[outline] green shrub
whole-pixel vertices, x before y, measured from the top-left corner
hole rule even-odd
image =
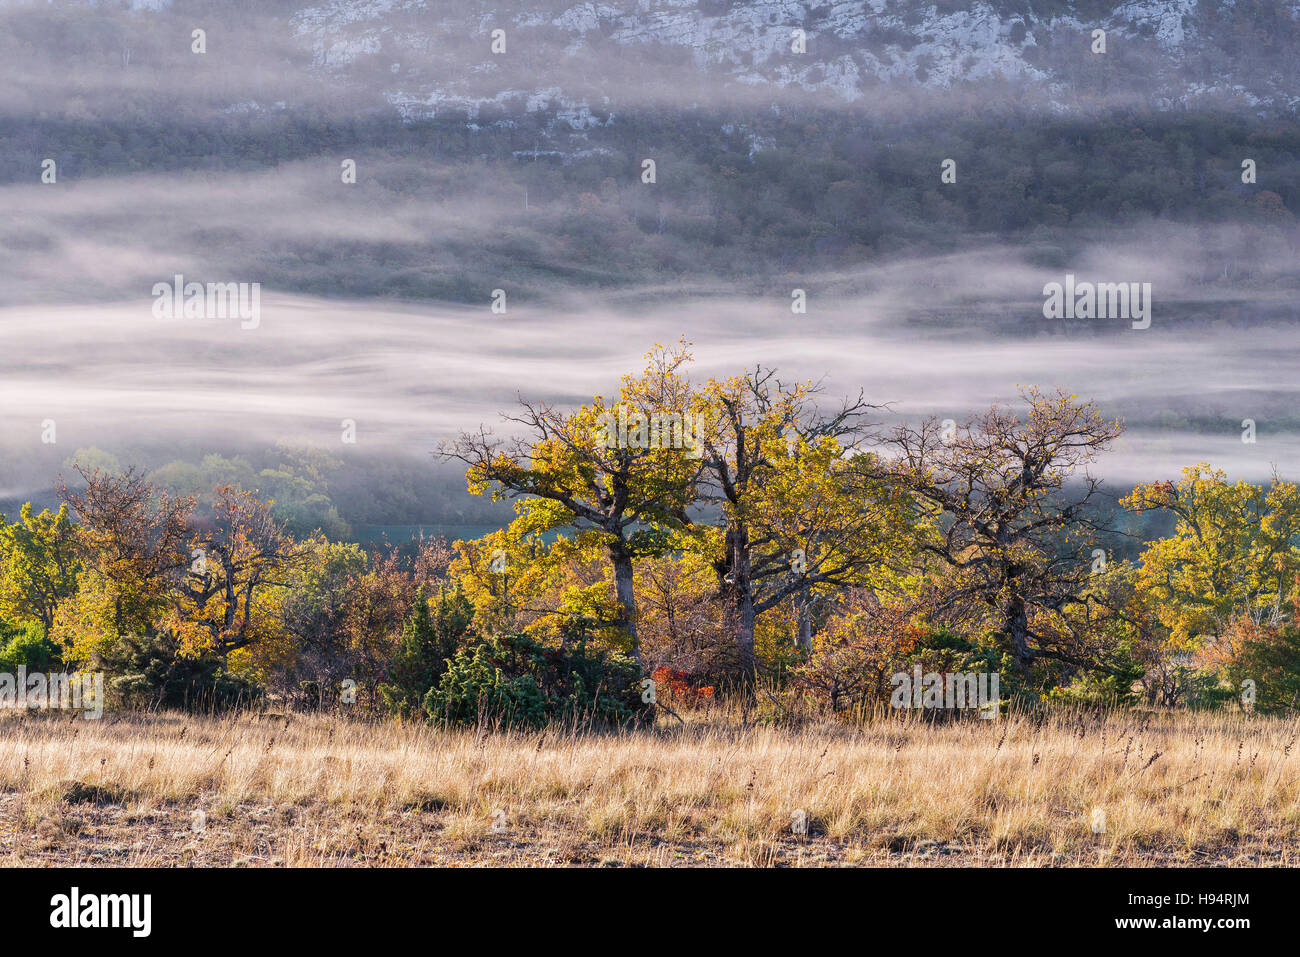
[[[923,673],[937,672],[943,674],[953,673],[998,674],[998,713],[1006,713],[1013,701],[1022,706],[1026,698],[1026,690],[1023,676],[1013,657],[987,636],[967,637],[941,625],[920,636],[915,646],[907,656],[900,671],[911,672],[919,664]],[[933,717],[956,717],[957,713],[948,715],[936,713]]]
[[[1112,670],[1108,672],[1067,668],[1058,662],[1047,662],[1051,682],[1055,685],[1048,692],[1048,702],[1100,709],[1132,706],[1140,697],[1137,683],[1146,674],[1146,668],[1139,658],[1133,641],[1127,637],[1119,640],[1110,648],[1107,657]]]
[[[386,710],[390,713],[404,717],[419,712],[425,697],[447,671],[447,662],[455,654],[469,632],[474,610],[471,604],[459,590],[440,594],[433,610],[422,588],[417,596],[413,613],[405,624],[401,641],[388,670],[389,681],[379,686],[379,694]]]
[[[1220,691],[1225,702],[1240,702],[1244,683],[1249,681],[1256,695],[1255,709],[1263,713],[1293,713],[1300,702],[1300,627],[1291,621],[1277,626],[1256,627],[1248,630],[1241,641],[1238,655],[1226,672],[1231,686]]]
[[[195,711],[218,712],[258,703],[264,698],[264,690],[253,682],[227,672],[223,658],[208,654],[194,659],[181,656],[175,639],[165,636],[124,636],[112,653],[104,656],[100,663],[106,672],[108,694],[119,706],[173,708]]]
[[[455,724],[489,723],[497,726],[539,728],[549,723],[616,725],[630,721],[642,706],[638,684],[640,673],[634,662],[623,656],[588,652],[583,646],[568,650],[545,647],[523,634],[504,634],[479,641],[458,651],[449,661],[446,672],[424,698],[423,705],[431,720]]]
[[[47,637],[43,624],[34,620],[21,628],[0,623],[0,673],[14,673],[20,665],[32,672],[47,673],[60,670],[62,666],[59,646]]]
[[[1137,694],[1134,690],[1134,682],[1143,675],[1141,669],[1124,666],[1118,673],[1112,674],[1084,671],[1073,676],[1069,682],[1049,689],[1048,700],[1054,703],[1077,705],[1097,709],[1130,706],[1137,700]]]
[[[1224,687],[1217,673],[1206,669],[1176,669],[1182,684],[1183,701],[1190,710],[1216,710],[1225,708],[1237,702],[1238,696],[1231,687]]]

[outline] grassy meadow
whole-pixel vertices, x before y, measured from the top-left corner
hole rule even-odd
[[[0,864],[134,866],[911,866],[1300,865],[1300,721],[1249,715],[1117,712],[1106,715],[1073,712],[932,724],[916,719],[786,727],[755,722],[723,705],[693,720],[620,734],[454,730],[390,721],[370,723],[336,716],[246,712],[216,719],[169,713],[111,713],[96,722],[36,711],[0,716]]]

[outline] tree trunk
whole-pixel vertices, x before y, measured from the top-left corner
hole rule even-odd
[[[752,674],[756,665],[755,642],[755,628],[756,618],[752,593],[747,587],[739,594],[735,615],[735,622],[738,654],[745,680],[748,681]]]
[[[611,553],[617,599],[623,619],[623,626],[630,640],[631,656],[639,668],[643,668],[642,664],[637,633],[634,587],[634,569],[631,555],[620,550]]]
[[[722,594],[727,607],[739,666],[745,682],[751,677],[756,663],[754,634],[756,618],[750,575],[750,555],[747,531],[743,526],[728,528],[726,534],[728,564],[722,579]]]
[[[1026,608],[1023,599],[1017,596],[1010,599],[1004,611],[1004,626],[1017,663],[1027,680],[1030,676],[1030,669],[1034,659],[1034,655],[1029,645],[1029,633]]]
[[[798,618],[798,630],[797,641],[799,649],[806,659],[812,655],[812,603],[810,594],[802,592],[796,600],[796,606]]]

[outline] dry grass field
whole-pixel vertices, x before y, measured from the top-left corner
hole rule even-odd
[[[1257,717],[1119,713],[1100,718],[1075,714],[929,725],[920,721],[881,721],[859,728],[824,724],[793,729],[747,724],[731,715],[623,735],[447,732],[421,726],[358,722],[335,717],[244,715],[213,720],[180,715],[115,715],[88,722],[57,714],[11,713],[0,717],[0,863],[7,865],[266,866],[538,865],[765,866],[890,865],[935,866],[1300,865],[1300,721]]]

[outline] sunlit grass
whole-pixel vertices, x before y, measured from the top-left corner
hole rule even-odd
[[[197,718],[179,715],[110,715],[95,723],[52,714],[12,713],[0,717],[0,863],[332,865],[339,864],[790,864],[869,863],[939,864],[1300,863],[1300,756],[1295,753],[1300,722],[1243,715],[1075,714],[939,724],[881,721],[858,728],[822,723],[795,730],[743,723],[720,710],[696,722],[625,734],[483,733],[323,716]],[[1104,813],[1104,831],[1091,829],[1093,809]]]

